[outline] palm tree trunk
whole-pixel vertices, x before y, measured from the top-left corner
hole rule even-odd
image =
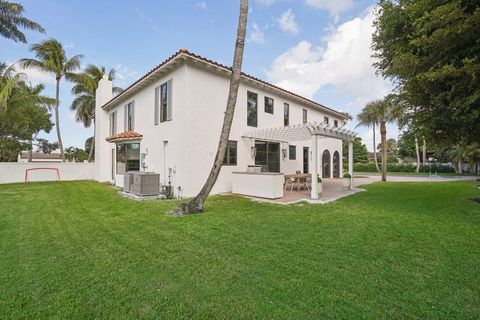
[[[89,152],[88,161],[89,162],[91,162],[93,157],[94,152],[95,140],[95,121],[93,121],[93,128],[94,130],[93,135]]]
[[[57,77],[56,82],[56,102],[54,107],[55,113],[55,123],[57,135],[57,138],[60,150],[60,154],[61,156],[62,162],[65,162],[65,160],[63,144],[61,136],[60,126],[59,113],[59,91],[60,79],[61,78]]]
[[[425,138],[423,138],[422,155],[423,165],[425,166],[427,163],[426,146],[426,142]]]
[[[29,143],[29,147],[27,155],[27,160],[28,162],[32,162],[33,154],[33,146],[32,139],[31,139],[27,142]]]
[[[88,158],[88,162],[92,162],[93,154],[94,154],[95,138],[95,134],[92,138],[92,140],[89,152]]]
[[[375,123],[372,123],[373,133],[373,145],[374,161],[377,171],[380,172],[380,169],[378,165],[377,153],[376,152],[376,147],[375,128]]]
[[[381,168],[382,166],[382,181],[387,181],[386,173],[387,171],[387,155],[386,134],[387,132],[386,127],[386,123],[382,121],[381,123],[380,121],[381,144],[382,160]]]
[[[238,23],[237,34],[230,84],[226,110],[224,114],[224,119],[216,155],[213,166],[207,179],[204,185],[197,196],[190,201],[182,204],[172,211],[173,214],[181,215],[195,213],[203,211],[204,201],[212,189],[217,179],[221,169],[228,144],[228,140],[233,119],[240,80],[246,29],[247,24],[248,6],[248,0],[240,0],[240,11]]]
[[[417,163],[415,172],[418,173],[419,173],[420,167],[420,155],[418,142],[416,134],[415,136],[415,143],[416,153]]]

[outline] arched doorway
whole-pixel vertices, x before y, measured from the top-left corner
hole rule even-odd
[[[333,155],[333,176],[334,178],[338,178],[340,175],[340,159],[338,151],[335,151]]]
[[[327,150],[326,149],[323,153],[322,158],[322,177],[325,178],[330,178],[330,152]]]

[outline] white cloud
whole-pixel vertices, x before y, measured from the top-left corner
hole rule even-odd
[[[261,5],[265,6],[269,6],[273,4],[274,2],[274,0],[257,0],[255,1]]]
[[[137,78],[138,78],[138,73],[135,71],[130,70],[129,68],[121,64],[119,64],[114,68],[116,72],[116,80],[120,86],[125,86],[131,84],[131,82]]]
[[[328,11],[331,15],[337,15],[343,12],[347,11],[353,7],[353,0],[306,0],[306,4],[315,8]]]
[[[247,39],[247,42],[258,44],[264,44],[265,42],[264,34],[263,30],[256,24],[254,23],[252,24],[253,30],[253,31],[249,36]]]
[[[370,48],[372,34],[374,30],[372,23],[374,19],[373,9],[363,16],[355,18],[338,26],[330,36],[326,37],[326,42],[324,46],[313,46],[309,41],[300,41],[296,46],[291,48],[275,59],[267,73],[269,80],[280,86],[311,98],[320,90],[327,85],[330,92],[349,101],[342,106],[333,106],[355,115],[368,101],[382,97],[391,91],[391,84],[382,78],[376,76],[373,66],[372,52]]]
[[[14,63],[14,67],[17,72],[25,74],[27,78],[26,80],[32,84],[32,85],[43,84],[46,86],[51,85],[55,85],[56,81],[54,75],[40,70],[34,69],[25,69],[21,67],[20,63],[16,62],[18,63]],[[7,65],[11,65],[9,64],[7,63]]]
[[[197,3],[197,7],[201,9],[207,9],[207,5],[206,1],[202,1]]]
[[[295,19],[295,15],[293,13],[291,9],[289,9],[283,13],[279,18],[278,20],[278,24],[281,30],[292,34],[298,34],[299,30],[298,24],[297,23]]]

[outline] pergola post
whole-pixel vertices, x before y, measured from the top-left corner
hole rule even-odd
[[[348,143],[348,166],[350,177],[350,189],[353,189],[353,141],[349,140]]]
[[[318,167],[318,138],[316,134],[312,135],[312,167],[313,169],[312,173],[311,192],[311,198],[314,199],[318,199],[317,183]]]

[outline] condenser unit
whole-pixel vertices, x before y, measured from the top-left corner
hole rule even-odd
[[[133,183],[131,193],[132,193],[138,196],[154,196],[160,194],[160,175],[156,173],[150,172],[134,172],[133,175]]]

